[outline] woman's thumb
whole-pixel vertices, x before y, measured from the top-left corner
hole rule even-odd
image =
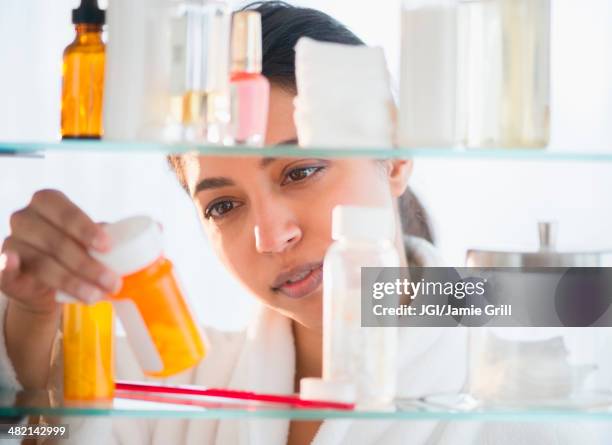
[[[19,269],[19,265],[20,261],[17,253],[8,250],[0,253],[0,290],[4,284],[10,282],[11,278],[17,275]]]

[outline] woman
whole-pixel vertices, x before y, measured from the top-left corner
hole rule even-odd
[[[168,380],[172,383],[228,387],[279,393],[297,392],[300,378],[321,374],[321,265],[330,242],[331,209],[338,204],[394,205],[399,219],[400,207],[411,223],[403,226],[409,232],[431,238],[420,208],[413,199],[407,214],[405,193],[412,166],[409,161],[301,159],[198,157],[175,157],[170,160],[186,190],[193,196],[204,228],[222,262],[264,305],[246,334],[225,334],[206,329],[212,347],[208,358],[192,370]],[[119,288],[121,280],[87,255],[87,249],[108,250],[106,232],[58,191],[36,192],[28,206],[11,217],[12,234],[3,242],[4,268],[0,280],[0,289],[6,296],[2,301],[5,341],[0,341],[0,386],[34,388],[57,385],[59,359],[52,352],[58,329],[60,309],[53,298],[57,289],[90,303]],[[497,425],[391,422],[361,422],[341,421],[301,422],[253,420],[198,421],[114,419],[98,419],[72,423],[71,440],[103,443],[158,444],[230,444],[247,443],[273,444],[402,443],[434,443],[566,443],[568,436],[551,427],[545,431],[535,425],[513,426],[510,431]],[[355,45],[362,42],[341,25],[320,12],[276,2],[252,5],[263,14],[264,73],[272,84],[267,145],[296,141],[296,131],[292,118],[295,89],[293,46],[300,36]],[[400,396],[460,390],[466,377],[459,371],[467,348],[463,331],[422,330],[402,333],[402,343]],[[435,252],[425,240],[415,237],[405,238],[398,229],[396,242],[405,263],[435,264]],[[123,341],[117,344],[117,375],[124,379],[145,379]]]

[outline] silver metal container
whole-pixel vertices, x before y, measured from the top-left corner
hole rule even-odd
[[[526,268],[557,267],[604,267],[612,256],[612,251],[558,252],[555,246],[557,230],[556,224],[548,222],[540,222],[538,226],[540,245],[539,250],[530,252],[510,251],[476,250],[468,250],[466,262],[468,267],[507,267]]]
[[[612,328],[600,327],[501,327],[485,326],[470,328],[468,371],[468,393],[480,404],[516,407],[561,408],[566,407],[591,408],[612,403],[609,392],[612,388],[612,360],[609,353],[612,347]],[[576,267],[600,267],[608,265],[611,252],[560,252],[555,249],[554,242],[556,226],[550,223],[539,223],[540,250],[529,252],[511,252],[480,250],[469,250],[467,256],[467,266],[482,268],[507,268],[507,276],[505,270],[495,272],[515,288],[530,280],[530,285],[542,283],[542,290],[556,279],[549,274],[558,274],[560,279],[564,269]]]

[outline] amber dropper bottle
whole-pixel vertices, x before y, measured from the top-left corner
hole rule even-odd
[[[63,56],[63,72],[61,126],[62,139],[100,139],[103,133],[102,122],[102,108],[104,79],[105,45],[102,39],[103,26],[105,22],[105,11],[100,9],[96,0],[81,0],[80,6],[72,11],[72,21],[76,29],[76,35],[74,41],[66,47]]]

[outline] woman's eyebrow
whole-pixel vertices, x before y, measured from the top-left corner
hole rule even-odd
[[[262,158],[260,162],[260,168],[263,168],[270,164],[278,159],[279,158],[271,157],[264,157],[266,158]]]
[[[218,188],[235,185],[234,181],[228,178],[222,177],[213,177],[211,178],[206,178],[199,182],[195,188],[194,194],[206,190]]]
[[[266,158],[262,158],[261,162],[260,163],[260,167],[263,168],[270,164],[279,158],[272,157],[268,157]],[[298,140],[294,138],[294,139],[285,140],[273,145],[275,146],[296,145],[298,142]]]
[[[234,181],[228,178],[224,177],[213,177],[204,179],[197,184],[195,188],[194,195],[201,191],[235,185]],[[275,157],[266,157],[261,159],[260,164],[260,168],[263,168],[275,161],[279,159]],[[288,140],[276,145],[281,145],[295,143],[298,141],[296,140]]]

